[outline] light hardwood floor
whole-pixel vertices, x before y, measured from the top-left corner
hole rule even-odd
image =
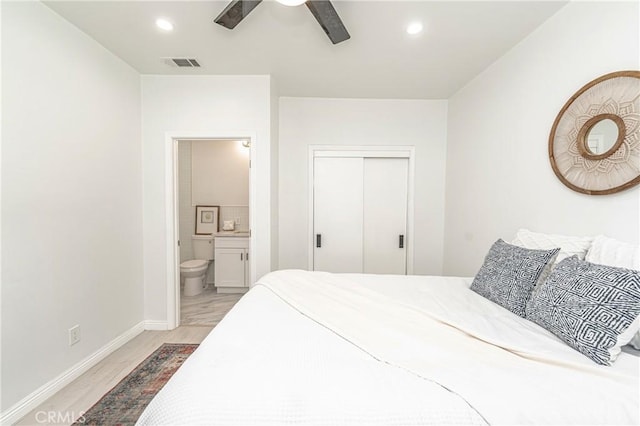
[[[200,295],[188,297],[181,295],[181,321],[181,325],[213,325],[218,323],[243,295],[241,294],[218,294],[213,286],[209,286]]]
[[[197,296],[185,302],[191,307],[183,310],[183,315],[186,309],[189,318],[189,312],[193,313],[193,321],[202,323],[198,325],[183,325],[171,331],[145,331],[121,347],[67,386],[29,413],[16,424],[21,425],[41,425],[45,424],[68,425],[78,418],[147,357],[160,346],[164,343],[200,343],[239,299],[242,295],[217,294],[213,292],[202,298],[203,304],[207,304],[212,309],[206,312],[210,315],[197,314],[196,303]],[[41,422],[48,417],[50,412],[59,421],[53,422]],[[72,421],[63,421],[68,418]]]

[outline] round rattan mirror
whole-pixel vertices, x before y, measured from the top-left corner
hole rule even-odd
[[[549,155],[552,168],[563,184],[575,191],[592,195],[603,195],[618,192],[636,185],[640,183],[640,71],[621,71],[608,74],[590,82],[573,95],[560,111],[554,122],[549,139]]]

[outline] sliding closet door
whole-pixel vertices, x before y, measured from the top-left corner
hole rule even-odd
[[[363,246],[364,254],[364,273],[391,274],[406,274],[407,220],[408,174],[408,158],[365,158],[364,163],[364,195],[363,228],[364,242]]]
[[[323,157],[314,159],[314,225],[314,242],[314,270],[318,271],[339,272],[362,272],[363,264],[363,253],[362,248],[363,238],[362,229],[363,215],[363,158],[343,158]]]

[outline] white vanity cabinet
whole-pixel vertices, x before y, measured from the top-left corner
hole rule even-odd
[[[247,291],[250,283],[249,262],[249,237],[243,234],[233,233],[228,234],[224,233],[220,233],[215,236],[215,285],[218,293],[243,293]]]

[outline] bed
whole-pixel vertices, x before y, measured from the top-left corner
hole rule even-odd
[[[271,272],[260,279],[208,336],[147,407],[139,419],[139,425],[182,424],[235,425],[445,425],[450,424],[489,425],[587,425],[640,424],[640,357],[630,346],[640,334],[640,280],[638,247],[621,245],[610,239],[570,239],[560,236],[537,235],[525,230],[510,244],[496,240],[475,278],[346,274],[292,270]],[[599,348],[598,335],[586,320],[591,315],[585,300],[596,296],[595,309],[614,308],[597,314],[597,320],[617,327],[612,343]],[[550,306],[559,308],[567,296],[578,314],[549,324],[534,318]],[[573,343],[560,332],[563,325],[584,320],[587,332]],[[556,290],[567,282],[573,282],[571,291],[560,294]],[[524,296],[518,294],[524,281],[529,283]],[[616,292],[607,294],[607,285],[613,283]],[[491,292],[482,292],[483,279]]]
[[[469,289],[473,278],[339,274],[290,270],[267,273],[233,308],[151,402],[137,424],[279,425],[284,424],[324,425],[531,424],[640,424],[640,357],[624,350],[611,366],[598,365],[560,340],[556,335]]]

